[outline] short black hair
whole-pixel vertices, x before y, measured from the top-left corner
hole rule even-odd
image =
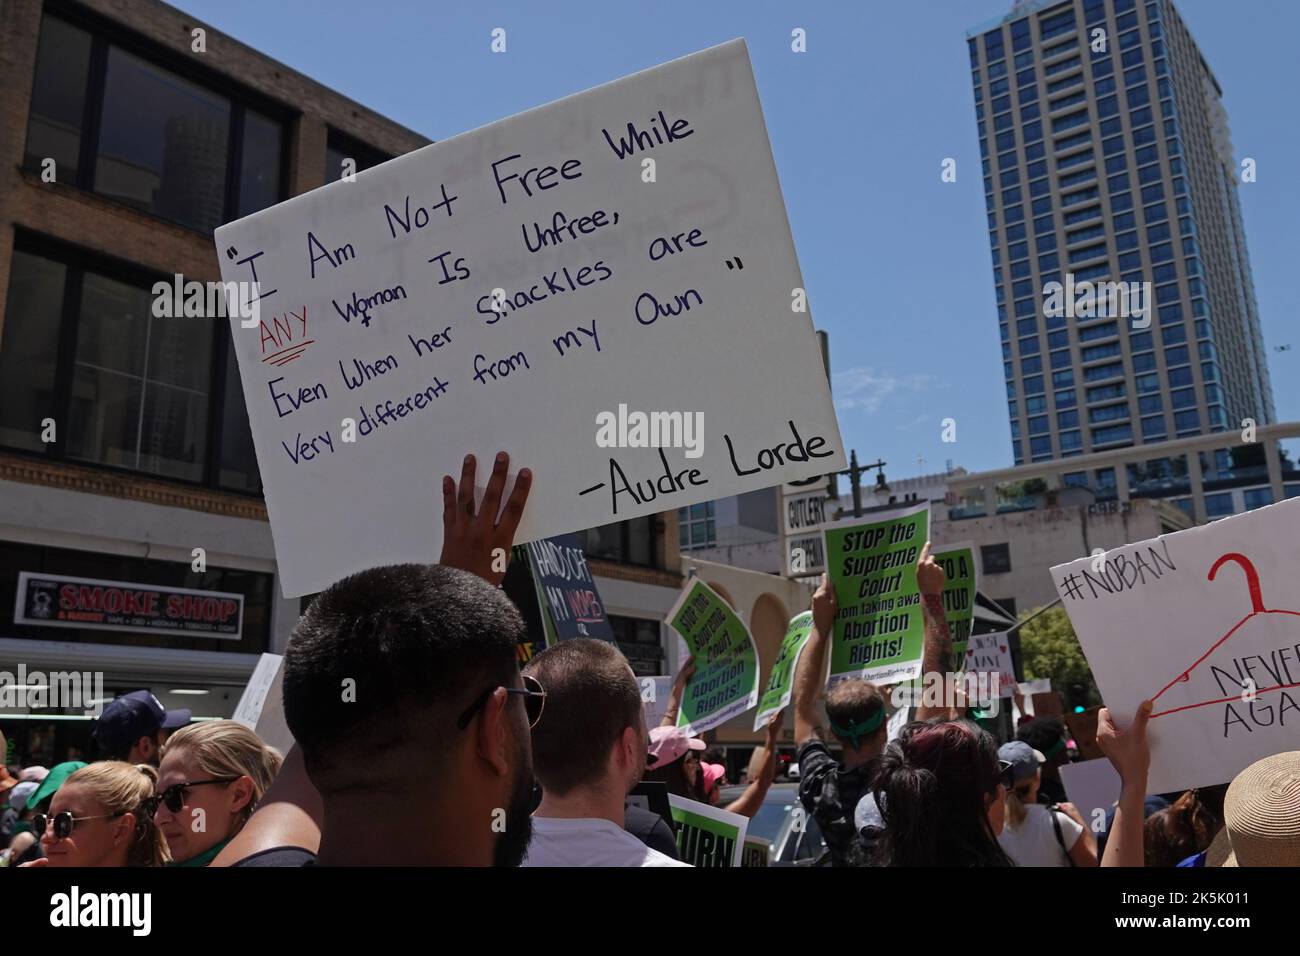
[[[457,734],[456,718],[492,680],[511,684],[517,671],[517,645],[526,630],[519,612],[503,593],[472,573],[436,565],[404,564],[369,569],[340,580],[315,598],[293,631],[284,659],[283,698],[286,723],[301,748],[312,780],[322,791],[380,785],[396,771],[382,768],[384,756],[409,748],[424,758],[402,767],[402,777],[446,773],[428,758]]]
[[[1040,717],[1027,722],[1017,729],[1017,739],[1044,754],[1050,762],[1056,755],[1048,752],[1059,747],[1066,736],[1066,729],[1063,721],[1055,717]]]
[[[644,712],[638,684],[623,654],[612,643],[588,638],[576,638],[557,643],[533,657],[523,671],[540,682],[547,695],[543,714],[532,732],[534,771],[544,790],[563,795],[602,778],[611,750],[626,728],[644,723]],[[642,741],[637,745],[645,748],[647,741]]]

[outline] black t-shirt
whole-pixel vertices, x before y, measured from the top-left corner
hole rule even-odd
[[[1067,801],[1067,795],[1063,785],[1059,780],[1050,778],[1045,774],[1041,776],[1037,802],[1049,806]]]
[[[658,814],[634,804],[627,804],[625,808],[625,820],[624,829],[649,847],[676,860],[679,858],[673,830],[663,818]]]
[[[831,756],[825,742],[815,738],[807,741],[800,747],[796,757],[800,773],[799,798],[804,808],[818,823],[826,843],[832,866],[861,865],[861,852],[854,845],[858,838],[854,817],[858,802],[867,790],[875,761],[846,770]]]
[[[309,866],[316,866],[316,855],[305,849],[297,847],[285,846],[261,851],[234,863],[232,867],[276,867],[283,868]]]

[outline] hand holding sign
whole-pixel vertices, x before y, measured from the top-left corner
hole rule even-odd
[[[450,475],[443,478],[443,548],[439,563],[474,573],[495,586],[504,578],[509,552],[531,488],[532,474],[526,467],[519,472],[504,510],[500,508],[510,457],[503,451],[497,456],[481,505],[475,510],[475,488],[476,460],[472,454],[465,456],[459,489]]]
[[[1150,761],[1150,752],[1147,740],[1147,725],[1152,709],[1151,701],[1145,701],[1138,709],[1131,726],[1123,732],[1118,729],[1108,709],[1103,707],[1098,717],[1097,742],[1102,751],[1114,766],[1124,785],[1137,787],[1144,790]]]

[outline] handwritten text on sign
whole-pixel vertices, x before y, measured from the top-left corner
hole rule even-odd
[[[439,476],[459,474],[464,454],[478,456],[480,485],[497,450],[537,476],[518,539],[526,542],[843,468],[844,458],[815,335],[803,303],[803,287],[744,42],[733,41],[422,149],[219,229],[216,241],[225,281],[260,282],[260,322],[251,329],[232,319],[234,339],[286,595],[317,591],[345,574],[378,563],[431,560],[440,552]],[[703,455],[687,458],[682,447],[600,447],[596,417],[620,408],[703,417]]]
[[[1142,700],[1154,701],[1149,730],[1152,749],[1148,792],[1165,792],[1226,782],[1256,759],[1295,748],[1300,725],[1300,605],[1294,585],[1300,566],[1294,543],[1300,530],[1300,500],[1292,500],[1052,568],[1052,575],[1107,706],[1125,726]]]

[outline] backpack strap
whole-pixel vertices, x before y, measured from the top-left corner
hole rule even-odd
[[[1048,809],[1057,843],[1063,851],[1069,867],[1073,867],[1076,865],[1069,853],[1069,849],[1065,845],[1062,829],[1057,814],[1064,812],[1058,810],[1057,805],[1053,804]]]

